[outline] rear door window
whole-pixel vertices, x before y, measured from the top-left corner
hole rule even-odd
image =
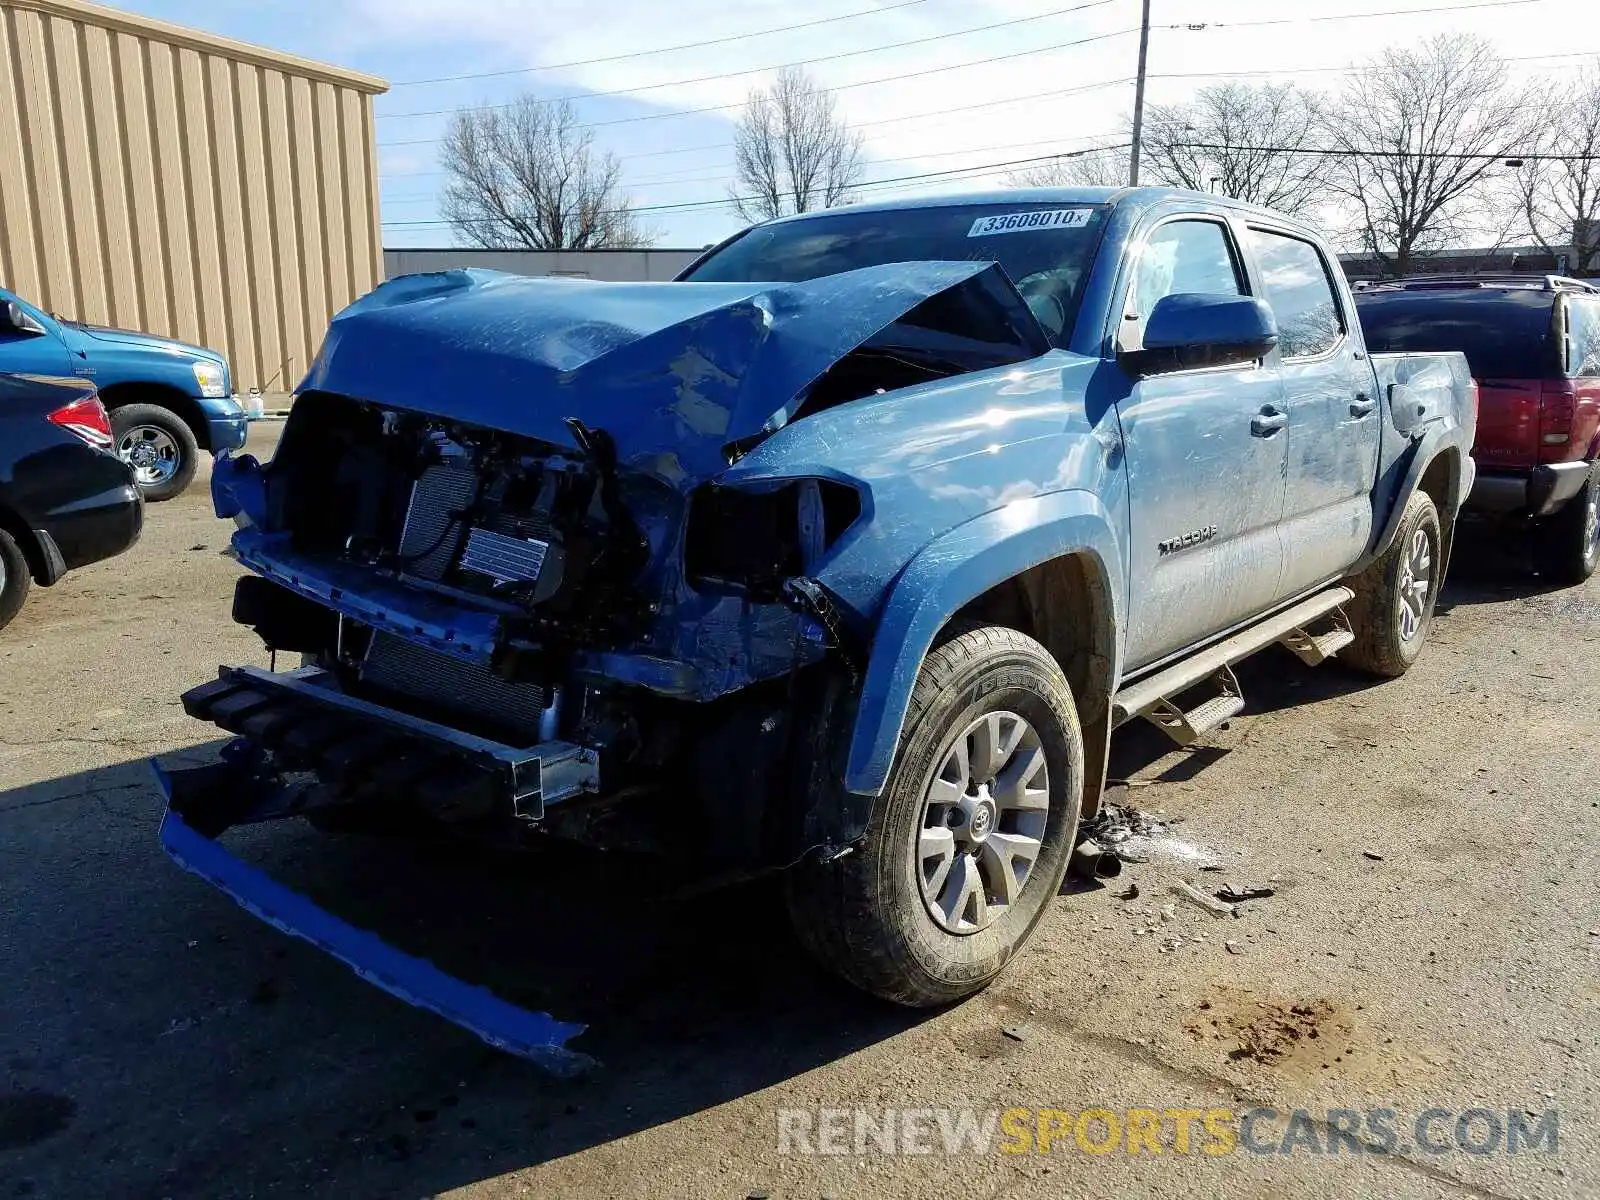
[[[1284,359],[1314,357],[1333,349],[1344,336],[1345,326],[1326,262],[1316,247],[1305,240],[1270,231],[1251,228],[1250,236],[1261,275],[1265,298],[1273,311],[1279,330],[1279,348]]]

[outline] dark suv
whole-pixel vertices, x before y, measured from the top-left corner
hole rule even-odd
[[[1530,526],[1540,573],[1564,583],[1580,583],[1593,573],[1600,558],[1600,473],[1594,465],[1600,446],[1600,286],[1559,276],[1418,277],[1367,285],[1356,292],[1357,307],[1369,348],[1374,352],[1459,350],[1465,354],[1481,392],[1474,457],[1479,471],[1467,508]]]

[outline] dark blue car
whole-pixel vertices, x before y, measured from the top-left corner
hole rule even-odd
[[[135,543],[142,525],[142,504],[131,468],[114,454],[110,420],[91,383],[81,378],[0,372],[0,630],[19,612],[33,583],[49,587],[73,569],[120,553]],[[7,305],[0,304],[0,321],[18,316]]]
[[[92,380],[110,416],[117,454],[132,467],[144,500],[162,501],[182,493],[194,476],[201,451],[220,453],[244,446],[248,418],[233,390],[229,369],[223,356],[215,351],[148,334],[58,319],[0,288],[0,374]]]

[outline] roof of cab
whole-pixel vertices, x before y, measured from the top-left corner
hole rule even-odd
[[[1219,195],[1184,189],[1160,187],[1017,187],[974,191],[940,193],[910,198],[884,200],[785,216],[772,223],[786,223],[820,218],[847,212],[887,212],[926,208],[1013,203],[1054,203],[1080,205],[1135,205],[1142,208],[1171,200],[1201,201],[1205,206],[1258,215],[1295,224],[1302,224],[1288,214]]]

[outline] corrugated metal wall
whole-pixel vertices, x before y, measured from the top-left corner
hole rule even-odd
[[[61,316],[177,337],[226,352],[239,389],[289,390],[306,370],[331,315],[382,279],[372,97],[387,88],[383,81],[76,0],[0,0],[0,283]]]

